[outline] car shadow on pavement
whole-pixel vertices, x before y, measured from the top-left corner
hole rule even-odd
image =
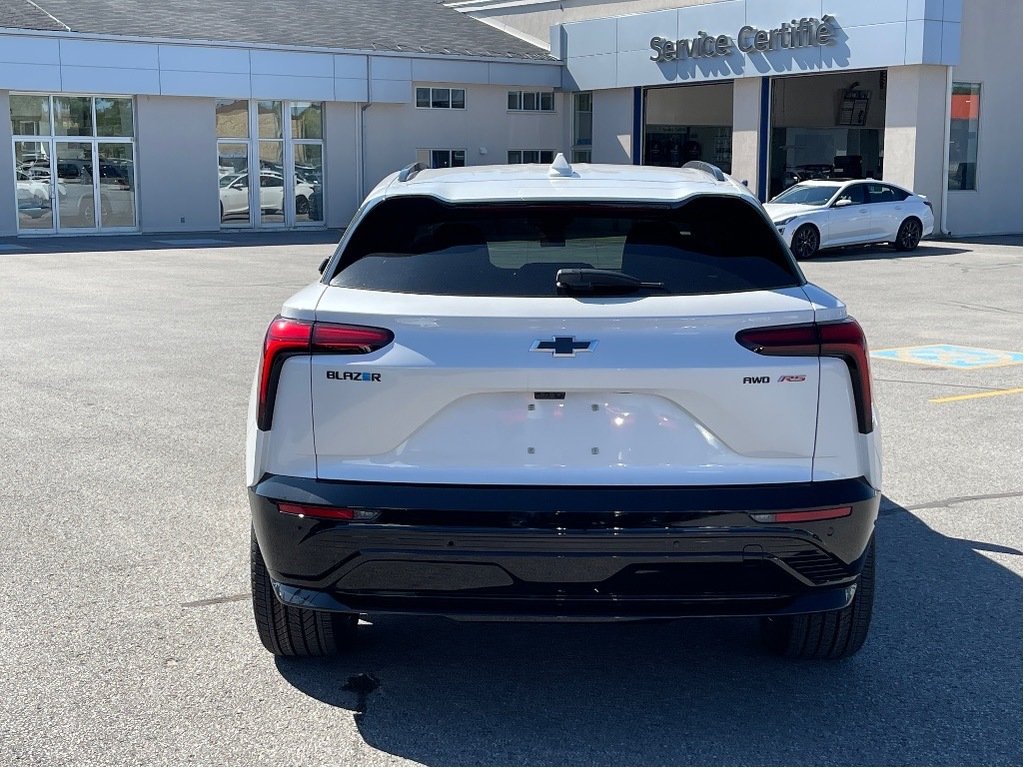
[[[825,250],[801,263],[873,260],[888,260],[922,258],[960,254],[969,252],[969,248],[960,248],[946,242],[936,243],[924,241],[914,251],[899,251],[887,246],[874,245],[858,246],[847,246]]]
[[[574,765],[830,765],[1018,765],[1022,762],[1021,577],[986,556],[986,550],[1020,557],[1018,550],[943,536],[902,507],[884,498],[878,526],[878,590],[872,631],[860,655],[840,662],[796,662],[775,658],[761,649],[754,620],[690,620],[662,623],[591,624],[469,623],[430,618],[382,617],[361,628],[355,647],[345,656],[332,661],[277,660],[281,675],[301,692],[354,714],[361,735],[373,748],[429,765],[569,764]]]

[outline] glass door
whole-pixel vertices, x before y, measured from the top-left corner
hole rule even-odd
[[[95,145],[91,142],[79,142],[55,141],[55,159],[58,192],[57,225],[60,230],[94,230],[98,227],[96,198],[98,193],[97,174],[97,166],[95,160]]]
[[[18,228],[20,232],[52,233],[56,231],[55,205],[56,195],[56,188],[52,181],[54,177],[52,140],[41,141],[14,141],[14,154],[18,219]]]

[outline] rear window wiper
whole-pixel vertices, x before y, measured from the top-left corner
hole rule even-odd
[[[588,294],[619,295],[632,293],[645,289],[664,290],[664,283],[644,281],[634,276],[620,271],[591,268],[582,268],[566,269],[558,269],[556,276],[556,287],[563,292],[575,294]]]

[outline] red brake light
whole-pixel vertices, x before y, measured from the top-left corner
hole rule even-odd
[[[390,343],[394,337],[392,332],[382,328],[336,324],[315,323],[312,335],[312,353],[357,354],[365,354],[381,348]]]
[[[271,427],[272,418],[277,386],[282,366],[288,357],[299,354],[308,354],[313,323],[277,316],[270,324],[265,338],[261,360],[258,398],[257,423],[259,429],[268,431]]]
[[[364,354],[380,349],[393,341],[395,335],[389,330],[371,327],[313,322],[277,316],[271,323],[265,337],[260,367],[257,414],[257,427],[265,431],[271,428],[277,387],[284,362],[291,356],[307,354]]]
[[[865,434],[872,432],[872,399],[867,342],[860,326],[852,317],[841,321],[749,329],[738,332],[735,337],[739,343],[757,354],[775,356],[823,356],[841,358],[846,364],[850,372],[859,431]]]

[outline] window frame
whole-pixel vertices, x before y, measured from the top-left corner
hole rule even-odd
[[[414,85],[413,104],[415,109],[446,111],[465,111],[467,108],[467,89],[450,86]],[[448,91],[448,106],[433,106],[433,91]],[[454,106],[454,92],[462,92],[462,106]],[[420,106],[420,91],[427,91],[427,106]]]
[[[981,175],[980,160],[981,154],[980,149],[982,141],[984,101],[983,97],[984,87],[984,80],[974,80],[970,81],[952,81],[948,95],[950,110],[949,124],[950,140],[947,150],[945,188],[947,193],[954,193],[959,194],[977,192],[981,191]],[[953,188],[949,186],[949,168],[951,164],[949,153],[952,143],[952,100],[955,90],[958,86],[977,87],[978,109],[976,139],[976,148],[974,160],[974,185],[970,188]]]
[[[507,165],[532,164],[530,163],[545,164],[551,164],[558,151],[551,149],[539,149],[529,148],[527,149],[517,148],[507,150]],[[527,152],[537,153],[538,159],[535,161],[529,161],[524,158]],[[520,158],[518,161],[513,161],[511,157],[513,153],[519,154]],[[549,160],[544,160],[543,155],[548,152],[551,157]]]
[[[554,90],[531,90],[515,89],[506,91],[506,112],[518,114],[558,114]],[[525,108],[527,94],[533,97],[536,108]],[[551,109],[542,109],[545,94],[550,97]],[[510,107],[510,102],[513,98],[514,93],[518,107]]]

